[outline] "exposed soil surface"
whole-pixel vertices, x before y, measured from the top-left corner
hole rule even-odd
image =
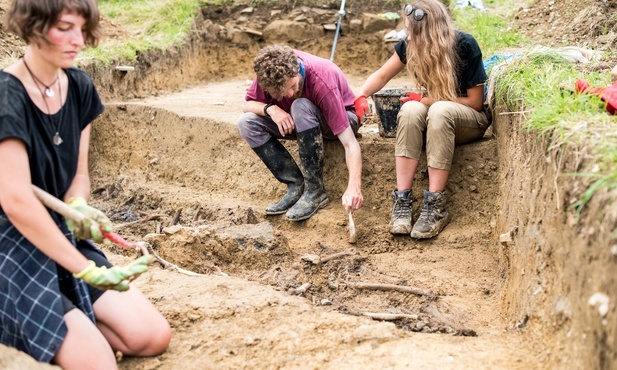
[[[122,358],[118,365],[123,369],[295,368],[318,369],[389,369],[418,368],[467,369],[611,368],[614,357],[614,318],[589,328],[572,324],[590,295],[575,273],[561,274],[572,262],[555,245],[584,230],[586,239],[572,244],[583,249],[598,242],[612,244],[591,220],[584,229],[565,211],[567,183],[557,179],[562,169],[534,138],[516,131],[518,121],[499,118],[481,141],[457,147],[447,190],[452,221],[438,237],[423,242],[388,234],[392,191],[395,186],[394,139],[380,136],[378,118],[372,115],[362,128],[364,206],[354,216],[359,241],[348,244],[348,219],[339,201],[348,181],[343,148],[337,141],[326,142],[325,184],[332,203],[306,222],[293,223],[280,216],[265,216],[263,208],[281,197],[285,191],[238,134],[235,124],[250,79],[252,57],[265,44],[280,42],[329,58],[334,34],[321,26],[334,24],[340,4],[319,5],[282,4],[206,7],[188,46],[159,53],[143,53],[134,72],[101,71],[87,65],[105,101],[106,111],[94,124],[91,160],[93,203],[110,216],[118,233],[134,241],[147,241],[161,258],[200,276],[191,276],[158,263],[133,283],[149,297],[170,322],[175,333],[167,353],[151,358]],[[594,27],[569,22],[575,2],[554,3],[543,0],[517,10],[520,29],[541,43],[611,49],[615,38],[598,36],[615,32],[614,19],[599,13],[614,14],[614,1],[588,2]],[[396,21],[380,22],[365,14],[399,10],[388,2],[350,1],[335,59],[356,91],[367,76],[391,55],[393,44],[382,41],[386,32],[400,27]],[[14,369],[47,368],[4,347],[0,349],[0,364]],[[0,56],[18,56],[21,43],[3,31]],[[133,251],[104,247],[113,263],[125,264],[137,256]],[[425,170],[417,173],[413,195],[418,200],[429,181]],[[615,261],[603,255],[603,264],[591,264],[580,271],[603,269]],[[617,286],[611,279],[587,288],[609,290]],[[390,82],[389,87],[405,87],[405,74]],[[555,194],[541,180],[546,171],[547,183],[563,192]],[[418,216],[421,202],[414,202],[414,221]],[[285,144],[297,158],[295,142]],[[113,34],[124,35],[120,26],[114,25]],[[612,226],[615,215],[602,218]],[[573,231],[561,232],[567,223]],[[9,2],[0,1],[0,10]]]

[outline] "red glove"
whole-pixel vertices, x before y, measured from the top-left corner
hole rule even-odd
[[[586,93],[596,95],[600,97],[606,104],[606,109],[608,113],[614,115],[617,110],[617,82],[612,85],[607,87],[603,87],[591,88],[588,82],[581,79],[577,79],[575,86],[575,91],[578,93]]]
[[[609,114],[615,115],[617,111],[617,81],[613,85],[606,87],[602,96],[602,100],[606,102],[606,108]]]
[[[590,87],[589,83],[587,81],[580,79],[578,79],[575,84],[575,91],[578,93],[582,93],[589,89]]]
[[[591,88],[588,82],[584,80],[580,79],[578,79],[575,84],[575,91],[578,93],[587,93],[599,96],[601,98],[605,91],[605,88],[600,87],[596,88]]]
[[[401,98],[401,103],[403,104],[409,101],[417,101],[419,102],[423,97],[423,95],[418,93],[410,92],[405,92]]]
[[[359,95],[354,101],[355,112],[359,120],[362,121],[364,115],[370,113],[369,106],[365,95]]]

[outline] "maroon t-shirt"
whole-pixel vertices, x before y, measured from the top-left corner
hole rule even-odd
[[[305,71],[304,86],[300,97],[308,99],[321,109],[327,122],[333,133],[337,135],[344,131],[349,125],[348,117],[346,113],[347,109],[352,109],[355,96],[347,81],[343,72],[337,65],[326,59],[318,57],[302,51],[294,50],[299,59],[304,63]],[[289,114],[292,102],[296,99],[286,98],[275,100],[258,85],[256,77],[245,96],[245,101],[259,101],[265,103],[274,103]]]

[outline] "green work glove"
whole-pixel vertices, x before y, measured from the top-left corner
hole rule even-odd
[[[112,242],[102,236],[101,230],[108,232],[112,232],[112,223],[106,215],[96,208],[89,206],[84,198],[78,197],[72,197],[67,202],[68,205],[85,216],[85,219],[79,222],[65,218],[67,226],[77,240],[91,239],[95,242],[110,245]],[[94,224],[90,221],[97,222]]]
[[[150,255],[146,255],[138,258],[128,265],[123,267],[117,266],[108,269],[107,266],[97,267],[93,261],[89,261],[89,266],[81,272],[73,274],[74,277],[81,279],[92,286],[102,290],[110,290],[125,291],[129,289],[129,282],[133,280],[147,270],[147,266],[155,260],[154,256]]]

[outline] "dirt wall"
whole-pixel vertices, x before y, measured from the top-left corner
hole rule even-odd
[[[501,198],[498,206],[501,210],[497,228],[502,234],[502,270],[505,277],[502,294],[503,313],[511,322],[509,326],[528,333],[548,346],[542,357],[553,368],[592,369],[610,369],[616,367],[615,337],[617,326],[615,314],[615,302],[617,298],[617,279],[614,273],[616,258],[615,253],[617,213],[614,194],[600,193],[595,195],[578,219],[575,210],[570,207],[582,191],[584,178],[576,178],[569,175],[574,172],[585,172],[593,165],[592,160],[582,149],[560,147],[549,150],[550,140],[525,131],[522,127],[522,119],[514,115],[498,116],[495,125],[500,163],[500,182]]]
[[[240,76],[251,79],[255,76],[252,70],[252,61],[258,50],[269,44],[280,43],[330,59],[333,45],[334,31],[323,29],[322,24],[335,24],[337,20],[334,8],[338,9],[339,5],[335,3],[312,4],[310,8],[302,4],[278,2],[265,7],[251,7],[246,4],[211,6],[204,7],[193,28],[184,43],[166,50],[155,49],[138,53],[136,62],[117,60],[112,66],[104,67],[86,62],[78,64],[95,79],[102,98],[107,101],[140,98],[177,90],[200,83],[220,81]],[[393,43],[383,44],[383,34],[401,25],[395,21],[390,21],[377,30],[365,29],[357,25],[365,12],[379,13],[385,9],[398,10],[399,5],[378,1],[366,3],[347,3],[346,16],[342,22],[342,30],[335,49],[335,60],[346,74],[367,75],[389,58],[393,51]],[[274,20],[293,19],[293,16],[315,27],[314,33],[297,36],[293,34],[294,26],[284,23],[274,32],[267,33],[263,28]],[[115,69],[116,64],[134,66],[134,71],[124,71]],[[253,33],[239,31],[254,28],[260,30]],[[247,8],[253,9],[250,14],[241,12]],[[108,32],[122,32],[122,30],[108,30]]]

